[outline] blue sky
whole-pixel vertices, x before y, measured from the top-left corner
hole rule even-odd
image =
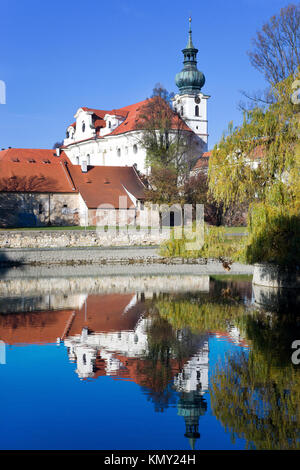
[[[198,49],[198,68],[206,75],[206,83],[202,91],[211,95],[208,108],[209,132],[209,149],[217,142],[231,120],[238,124],[242,118],[237,106],[241,98],[240,90],[252,91],[263,89],[265,85],[263,78],[250,64],[246,52],[251,46],[251,39],[269,18],[291,2],[282,0],[216,0],[212,1],[188,0],[150,0],[116,0],[112,2],[97,0],[53,0],[49,3],[38,0],[1,0],[0,59],[0,79],[6,82],[6,104],[0,104],[0,147],[51,148],[55,142],[63,139],[67,125],[74,121],[73,115],[81,105],[102,109],[113,109],[137,102],[149,97],[155,84],[160,81],[169,91],[177,91],[174,81],[175,74],[182,69],[182,50],[187,43],[188,17],[192,13],[193,42]]]

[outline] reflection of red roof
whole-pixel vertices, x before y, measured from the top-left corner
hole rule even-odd
[[[16,313],[0,315],[0,339],[8,344],[30,344],[55,342],[58,337],[62,338],[65,333],[65,337],[80,334],[85,326],[92,332],[102,332],[125,331],[134,329],[144,309],[144,303],[139,303],[131,307],[125,313],[125,309],[135,296],[132,292],[127,294],[92,295],[88,297],[85,305],[81,309]]]
[[[82,173],[80,165],[70,165],[69,169],[73,180],[88,208],[96,208],[100,205],[111,205],[116,208],[119,208],[119,197],[123,196],[129,209],[133,204],[124,187],[137,199],[144,199],[144,187],[138,176],[132,167],[117,167],[99,166],[89,167],[88,173]]]
[[[213,335],[217,335],[219,337],[224,338],[228,341],[232,343],[236,343],[238,346],[243,347],[249,347],[249,343],[244,339],[242,338],[238,340],[233,337],[229,334],[231,333],[227,331],[213,330],[215,331],[211,332]]]
[[[11,314],[0,315],[0,340],[1,340],[10,345],[23,344],[32,344],[51,343],[55,342],[57,338],[62,336],[66,325],[73,314],[73,310],[62,310],[60,311],[51,311],[35,312]]]
[[[86,303],[79,311],[77,311],[67,336],[73,336],[80,333],[84,327],[88,327],[89,331],[96,332],[107,332],[133,330],[142,312],[143,304],[140,306],[138,305],[133,307],[124,313],[124,311],[127,306],[134,297],[133,293],[128,294],[91,295],[87,298]]]
[[[170,381],[179,373],[187,359],[180,361],[174,359],[170,359],[168,370],[168,374],[162,373],[163,364],[158,359],[154,369],[153,365],[153,361],[139,357],[132,358],[115,353],[113,357],[119,360],[122,364],[118,370],[113,375],[114,379],[119,379],[131,381],[143,387],[150,389],[154,392],[159,392],[163,391]],[[93,379],[106,375],[106,360],[101,358],[101,350],[97,357],[95,363],[95,372],[93,375]]]

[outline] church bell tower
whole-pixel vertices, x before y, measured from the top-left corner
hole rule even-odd
[[[203,151],[207,151],[208,135],[207,106],[207,101],[209,96],[202,93],[201,90],[205,83],[205,77],[203,73],[197,69],[197,57],[198,49],[195,48],[192,41],[191,18],[189,18],[189,36],[186,48],[182,50],[184,56],[183,67],[182,71],[176,74],[175,82],[180,92],[173,97],[173,108],[201,140],[203,144]]]

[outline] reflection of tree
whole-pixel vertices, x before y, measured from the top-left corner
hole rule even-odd
[[[193,334],[212,331],[225,330],[234,325],[243,331],[246,326],[247,317],[246,312],[247,310],[244,303],[245,298],[251,299],[252,293],[251,283],[247,282],[229,281],[225,281],[214,279],[210,284],[210,293],[198,293],[167,295],[161,295],[155,303],[155,307],[161,317],[165,319],[175,329],[184,329],[188,328]]]
[[[300,381],[299,375],[291,365],[281,369],[271,366],[268,360],[254,350],[248,356],[243,352],[227,358],[226,364],[218,366],[211,384],[211,400],[213,412],[231,434],[233,442],[236,436],[246,439],[248,448],[254,447],[258,449],[300,449]]]
[[[192,334],[189,330],[185,330],[183,335],[178,335],[167,320],[158,315],[157,311],[154,309],[151,315],[151,323],[147,330],[148,346],[148,354],[141,363],[140,367],[140,371],[141,376],[145,377],[143,385],[145,390],[147,389],[147,394],[155,404],[157,411],[162,411],[172,403],[176,403],[177,399],[177,395],[173,388],[173,381],[174,377],[183,367],[186,361],[197,351],[197,347],[199,343],[199,337]]]
[[[283,312],[268,314],[262,311],[257,311],[247,318],[245,333],[247,338],[252,341],[252,347],[260,353],[269,364],[278,367],[287,366],[291,361],[291,345],[295,338],[300,338],[300,331],[299,314],[297,315],[295,311],[285,313]]]
[[[246,338],[251,340],[252,345],[249,355],[241,353],[227,359],[225,365],[219,365],[212,381],[211,392],[213,409],[216,416],[230,432],[246,439],[249,446],[254,446],[259,449],[300,449],[300,379],[299,372],[291,363],[291,345],[293,340],[299,337],[300,331],[299,316],[295,311],[274,313],[270,315],[262,311],[258,311],[247,316],[245,330]]]
[[[175,299],[171,300],[165,299],[158,301],[156,305],[162,318],[166,319],[175,329],[189,328],[192,332],[197,333],[221,330],[225,330],[233,324],[241,326],[245,320],[245,306],[241,304],[233,302],[225,302],[216,303],[211,301],[207,301],[202,303],[197,302],[193,303],[188,299]]]

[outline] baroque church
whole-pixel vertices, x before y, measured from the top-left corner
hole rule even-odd
[[[146,155],[145,149],[140,145],[142,132],[141,115],[147,104],[147,100],[118,109],[104,110],[82,107],[77,110],[74,122],[68,126],[64,143],[62,148],[70,160],[74,165],[81,165],[84,170],[89,166],[135,166],[142,174],[147,174],[148,170],[145,165]],[[190,25],[187,46],[182,50],[184,58],[182,71],[176,75],[175,81],[179,91],[172,100],[173,111],[177,112],[186,125],[183,130],[191,133],[191,151],[194,157],[199,157],[207,152],[208,138],[207,103],[209,96],[201,91],[205,83],[205,75],[197,69],[197,55],[198,51],[192,43],[191,17],[188,21]]]
[[[93,226],[101,224],[101,210],[115,208],[118,213],[117,218],[124,214],[124,206],[119,204],[121,199],[126,205],[128,218],[127,223],[133,223],[143,226],[157,226],[159,217],[144,205],[145,176],[150,172],[146,165],[146,152],[141,143],[141,137],[143,133],[143,114],[151,99],[117,109],[105,110],[83,107],[79,108],[75,115],[75,121],[67,127],[66,136],[62,146],[54,150],[11,148],[0,150],[0,226],[87,225]],[[197,69],[197,50],[193,44],[190,17],[187,46],[183,49],[183,68],[174,78],[179,91],[172,100],[173,114],[172,129],[188,134],[190,159],[207,162],[208,129],[207,114],[207,103],[209,96],[201,92],[205,82],[204,74]]]

